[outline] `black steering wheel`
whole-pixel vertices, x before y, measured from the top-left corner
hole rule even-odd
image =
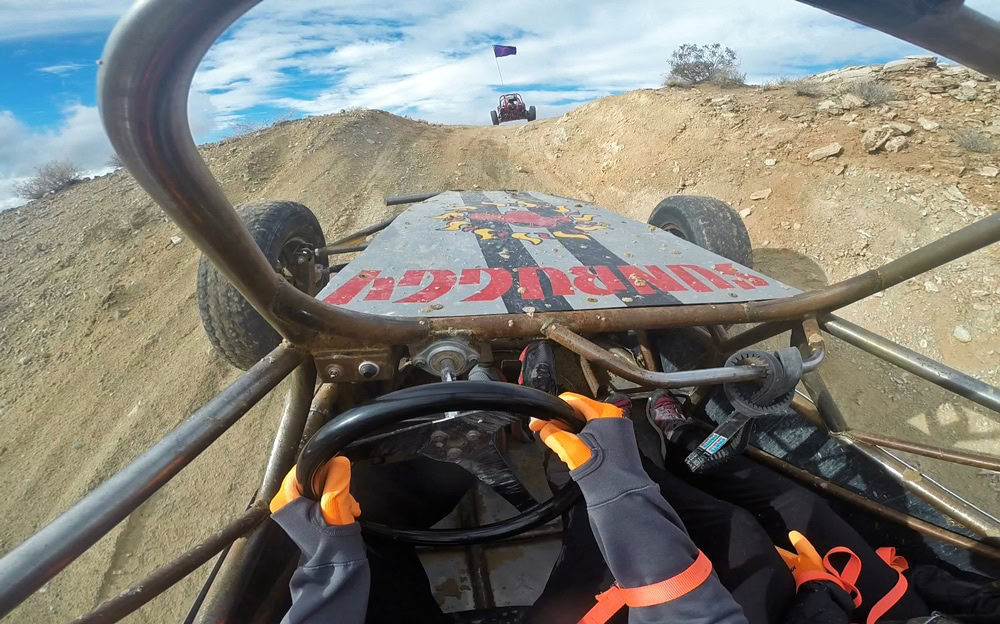
[[[305,445],[298,457],[297,479],[299,487],[305,497],[318,501],[321,493],[314,489],[316,474],[330,459],[346,450],[348,446],[368,435],[405,420],[440,414],[443,419],[435,421],[434,434],[439,440],[430,439],[428,427],[419,425],[385,435],[420,435],[423,439],[420,454],[440,460],[459,464],[514,505],[521,512],[513,518],[473,528],[451,529],[401,529],[373,523],[362,522],[364,532],[400,542],[433,546],[474,544],[507,538],[548,522],[568,509],[578,498],[579,490],[572,481],[560,488],[545,503],[536,501],[509,467],[496,446],[496,433],[507,424],[521,420],[526,426],[528,417],[562,421],[574,431],[579,431],[583,423],[568,404],[555,396],[529,387],[501,382],[473,381],[453,381],[411,387],[381,396],[366,404],[344,412],[322,427]],[[449,436],[449,429],[463,436],[462,446],[457,453],[441,439]],[[464,419],[463,414],[472,411],[472,417]]]

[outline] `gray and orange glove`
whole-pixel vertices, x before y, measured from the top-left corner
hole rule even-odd
[[[538,433],[541,439],[572,471],[587,463],[592,456],[591,449],[575,434],[567,430],[566,426],[558,421],[549,421],[532,418],[529,424],[530,429]],[[621,408],[611,404],[602,402],[571,392],[565,392],[558,396],[570,406],[576,414],[587,422],[604,418],[622,418],[624,414]]]
[[[315,478],[315,486],[322,484],[322,495],[318,504],[325,522],[330,525],[339,526],[352,524],[361,512],[360,506],[350,493],[351,463],[346,457],[339,456],[332,459],[320,469]],[[270,502],[269,509],[272,514],[302,495],[299,490],[296,475],[296,469],[294,465],[284,479],[280,489]]]

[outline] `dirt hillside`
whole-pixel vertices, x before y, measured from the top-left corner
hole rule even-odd
[[[1000,85],[964,68],[938,66],[924,57],[873,67],[851,68],[774,88],[642,90],[594,101],[561,117],[519,126],[443,127],[370,110],[289,122],[203,150],[233,202],[270,198],[304,202],[317,213],[329,239],[385,217],[384,195],[457,188],[515,188],[581,197],[643,221],[660,198],[677,193],[713,195],[740,210],[754,241],[757,268],[799,287],[815,287],[870,269],[991,213],[998,206],[1000,154],[969,151],[970,139],[1000,144]],[[238,374],[213,353],[200,325],[193,296],[198,252],[163,215],[126,172],[119,171],[0,215],[0,487],[6,502],[0,511],[0,552],[8,551],[158,439]],[[123,524],[13,613],[14,622],[66,621],[113,595],[242,511],[259,480],[282,398],[275,392]],[[843,316],[988,382],[1000,383],[1000,246],[993,246],[843,310]],[[1000,417],[835,343],[826,373],[851,422],[857,427],[1000,455]],[[998,475],[921,461],[919,465],[990,511],[1000,514]],[[181,620],[204,574],[179,584],[129,621],[174,622]],[[885,103],[871,103],[850,94],[857,82],[894,89]]]

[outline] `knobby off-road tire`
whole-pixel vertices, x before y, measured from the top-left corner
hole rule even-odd
[[[531,122],[536,120],[536,106],[530,106],[527,112],[527,121]]]
[[[232,365],[246,371],[280,343],[280,336],[206,257],[202,256],[199,264],[196,289],[198,307],[205,331],[214,348]],[[325,245],[325,238],[317,218],[307,207],[299,203],[284,201],[259,201],[240,205],[236,209],[253,238],[275,271],[281,273],[298,289],[308,293],[310,289],[303,265],[295,265],[293,257],[296,251],[306,248],[315,249]],[[321,258],[316,261],[326,267],[327,259]]]
[[[747,229],[737,212],[724,202],[714,198],[703,196],[674,195],[662,200],[654,209],[648,219],[648,223],[744,266],[753,269],[753,261],[751,243]]]
[[[490,112],[491,116],[491,121],[494,126],[499,125],[500,121],[499,120],[497,112],[495,110],[491,110]]]

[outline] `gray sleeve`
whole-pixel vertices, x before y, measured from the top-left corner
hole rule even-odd
[[[297,498],[271,516],[298,546],[302,553],[299,564],[290,581],[292,606],[282,620],[282,624],[328,624],[333,621],[342,624],[364,624],[370,587],[370,571],[358,522],[343,526],[326,525],[316,502],[303,498]]]
[[[601,551],[614,577],[622,587],[631,588],[657,583],[681,573],[693,564],[699,553],[676,513],[659,493],[659,489],[642,468],[632,422],[625,417],[592,420],[579,436],[592,451],[592,459],[569,474],[580,486],[586,502],[591,525]],[[633,624],[668,622],[684,622],[688,624],[748,624],[741,609],[713,572],[698,588],[675,600],[659,605],[630,609],[629,622]]]

